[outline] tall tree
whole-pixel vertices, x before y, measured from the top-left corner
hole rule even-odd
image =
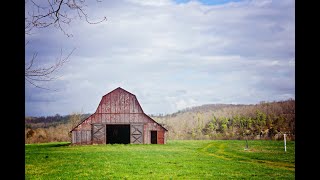
[[[267,116],[266,114],[258,110],[256,112],[256,116],[253,120],[255,121],[253,121],[254,129],[254,135],[258,135],[259,133],[261,136],[261,133],[264,127],[266,126]]]
[[[233,118],[233,120],[236,127],[237,125],[238,129],[238,134],[240,137],[244,137],[246,140],[246,149],[248,149],[249,148],[248,143],[248,137],[251,133],[251,129],[252,121],[251,117],[239,116],[238,115]]]

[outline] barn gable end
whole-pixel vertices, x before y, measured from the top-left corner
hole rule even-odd
[[[103,96],[94,114],[91,115],[71,130],[72,134],[72,144],[93,144],[116,143],[121,143],[144,144],[148,144],[156,142],[158,144],[165,144],[166,140],[165,136],[167,130],[161,125],[144,113],[135,95],[119,87],[116,89]],[[156,138],[156,141],[151,141],[151,138]],[[152,136],[150,131],[155,131]]]

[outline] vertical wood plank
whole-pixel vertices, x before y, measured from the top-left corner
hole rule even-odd
[[[130,98],[128,93],[126,93],[125,96],[125,100],[124,104],[125,108],[124,109],[124,113],[130,113],[130,99],[128,98]]]
[[[72,143],[75,144],[76,142],[76,131],[72,131]]]
[[[91,144],[91,131],[90,130],[85,132],[87,132],[87,144]]]

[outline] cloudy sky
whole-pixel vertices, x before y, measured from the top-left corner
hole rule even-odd
[[[108,1],[99,2],[89,2],[87,10],[90,20],[95,21],[107,16],[107,21],[99,24],[92,25],[78,19],[73,21],[65,30],[73,35],[69,38],[56,28],[36,29],[31,36],[25,36],[29,43],[26,47],[26,62],[34,52],[38,52],[37,63],[45,65],[55,62],[62,48],[64,57],[75,48],[67,63],[55,74],[59,77],[56,81],[44,82],[40,85],[58,91],[39,89],[25,82],[25,116],[45,116],[58,114],[63,115],[75,112],[92,113],[96,110],[102,96],[118,87],[122,88],[136,95],[143,109],[146,114],[171,113],[188,107],[212,103],[253,104],[263,101],[271,101],[284,100],[295,97],[295,5],[293,0],[217,0],[207,1],[169,0],[124,0]]]

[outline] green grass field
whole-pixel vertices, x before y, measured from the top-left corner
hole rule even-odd
[[[72,146],[68,143],[25,144],[25,175],[26,179],[295,179],[295,142],[291,141],[287,142],[287,152],[284,152],[283,141],[273,141],[261,140],[249,141],[249,149],[245,151],[245,141],[239,140],[217,140],[211,141],[190,140],[186,141],[169,141],[164,145],[148,144],[150,145],[124,145],[120,144],[110,145],[96,145]]]

